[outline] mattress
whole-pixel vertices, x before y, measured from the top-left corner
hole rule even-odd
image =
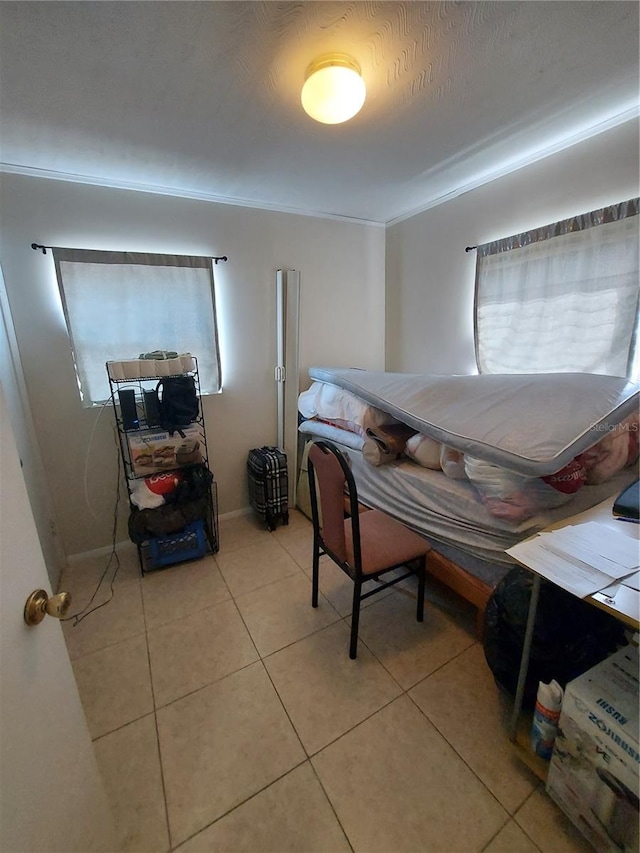
[[[495,572],[490,579],[483,576],[483,571],[490,571],[490,566],[481,566],[478,561],[497,566],[513,566],[513,560],[504,552],[508,548],[554,522],[581,512],[619,492],[635,478],[635,472],[627,469],[603,484],[586,486],[573,496],[569,503],[555,509],[547,510],[518,524],[493,516],[482,504],[472,484],[467,481],[450,479],[441,472],[424,468],[407,459],[402,458],[394,462],[376,467],[367,462],[359,449],[364,439],[343,430],[311,420],[302,423],[299,428],[304,437],[324,438],[336,444],[348,459],[357,485],[359,499],[366,505],[384,511],[430,539],[438,550],[472,573],[495,585]],[[462,553],[459,558],[451,552],[452,548]]]
[[[402,374],[350,369],[334,369],[314,367],[308,371],[312,380],[337,385],[420,432],[463,453],[527,476],[540,477],[556,473],[638,409],[640,383],[618,377],[589,374],[561,373],[557,374],[444,376],[429,374]]]

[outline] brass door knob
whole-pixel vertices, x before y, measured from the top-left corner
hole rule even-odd
[[[24,620],[28,626],[33,626],[39,624],[47,613],[55,618],[61,619],[65,617],[71,605],[71,595],[68,593],[62,593],[49,597],[45,590],[40,589],[33,592],[27,599],[24,610]]]

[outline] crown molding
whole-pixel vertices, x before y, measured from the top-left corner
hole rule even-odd
[[[508,162],[496,169],[482,173],[457,187],[445,193],[434,196],[419,206],[384,222],[387,227],[397,224],[445,203],[455,199],[462,195],[510,174],[616,127],[636,119],[640,116],[640,105],[636,105],[593,125],[555,141],[549,145],[531,152],[523,157]]]
[[[287,206],[256,202],[245,199],[223,196],[209,193],[100,177],[45,169],[19,164],[0,162],[0,173],[14,174],[99,187],[146,193],[218,204],[314,218],[318,218],[384,228],[397,224],[457,198],[473,190],[492,182],[616,127],[637,119],[640,115],[640,105],[635,105],[619,113],[537,149],[523,156],[506,162],[498,168],[483,172],[454,188],[426,199],[422,204],[387,220],[373,220],[336,214],[324,211],[310,211]]]
[[[321,211],[311,211],[280,205],[275,205],[208,193],[150,184],[146,184],[59,171],[0,161],[0,173],[12,174],[73,183],[91,186],[152,194],[197,201],[213,204],[218,204],[314,218],[318,218],[384,228],[386,223],[381,220],[372,220]]]

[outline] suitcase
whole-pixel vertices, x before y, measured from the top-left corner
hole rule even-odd
[[[288,481],[287,458],[285,454],[276,447],[263,446],[251,450],[248,455],[247,467],[250,503],[257,513],[264,518],[269,530],[274,531],[278,521],[288,525]]]

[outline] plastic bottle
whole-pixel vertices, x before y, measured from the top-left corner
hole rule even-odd
[[[539,682],[531,733],[531,744],[535,753],[546,760],[550,760],[552,753],[557,731],[563,697],[563,688],[553,679],[549,684]]]

